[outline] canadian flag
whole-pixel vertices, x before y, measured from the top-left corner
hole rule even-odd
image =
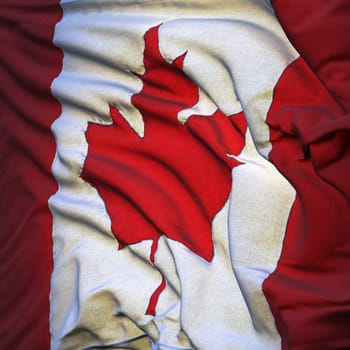
[[[256,0],[126,1],[35,0],[28,3],[5,0],[0,6],[1,49],[0,180],[0,270],[1,274],[0,307],[0,349],[168,349],[229,350],[272,349],[350,349],[350,116],[350,40],[350,4],[347,0],[273,1]]]

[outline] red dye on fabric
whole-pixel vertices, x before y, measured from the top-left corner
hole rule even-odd
[[[142,90],[131,97],[131,103],[142,113],[145,129],[143,138],[137,134],[114,106],[110,106],[110,111],[113,122],[109,127],[90,123],[86,133],[89,149],[81,177],[95,187],[104,201],[112,223],[112,230],[119,243],[119,248],[146,240],[158,241],[161,234],[180,242],[197,255],[208,261],[213,258],[212,221],[214,217],[227,201],[231,188],[231,169],[240,164],[237,160],[227,155],[238,155],[244,147],[246,124],[243,112],[230,117],[223,115],[218,109],[212,116],[191,116],[183,126],[176,117],[180,111],[194,106],[198,101],[198,88],[184,73],[182,68],[186,53],[169,63],[161,56],[158,44],[158,26],[149,30],[145,35],[144,65],[145,73],[139,76],[143,83]],[[153,298],[148,311],[154,312],[157,298]],[[166,286],[163,279],[162,289]]]

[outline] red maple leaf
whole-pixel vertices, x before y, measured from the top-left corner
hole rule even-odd
[[[139,76],[143,83],[142,90],[131,97],[131,102],[142,114],[145,127],[144,137],[140,137],[130,126],[115,107],[110,106],[110,113],[114,123],[109,126],[90,124],[86,133],[89,149],[81,177],[95,187],[104,201],[112,223],[112,230],[119,243],[119,248],[146,240],[153,240],[151,260],[153,262],[159,236],[164,235],[183,244],[195,253],[210,262],[213,256],[212,220],[225,203],[231,190],[231,169],[241,163],[227,154],[239,155],[244,145],[246,125],[243,113],[228,117],[218,110],[212,116],[191,116],[183,126],[176,117],[180,111],[195,106],[199,97],[198,88],[184,73],[182,69],[185,53],[170,64],[162,58],[158,45],[158,26],[149,30],[145,35],[144,65],[145,73]],[[164,277],[162,284],[154,294],[147,312],[153,315],[157,297],[165,285]]]

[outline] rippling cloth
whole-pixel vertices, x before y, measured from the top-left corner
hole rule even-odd
[[[124,1],[5,1],[0,6],[1,67],[0,124],[0,321],[0,349],[91,349],[110,348],[133,349],[350,349],[350,181],[350,83],[350,4],[347,0],[273,1],[254,0]]]

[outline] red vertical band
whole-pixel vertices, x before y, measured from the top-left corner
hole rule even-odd
[[[349,302],[350,288],[350,238],[349,234],[350,220],[350,187],[343,174],[350,174],[350,117],[344,115],[327,91],[303,61],[299,59],[287,68],[275,88],[274,99],[267,118],[271,133],[272,150],[269,157],[283,175],[289,180],[296,190],[297,196],[289,220],[282,252],[276,271],[265,280],[263,287],[281,335],[283,349],[313,350],[344,349],[350,348],[350,306]]]
[[[49,285],[52,266],[52,240],[51,236],[52,220],[48,205],[48,199],[56,190],[56,185],[50,170],[55,151],[54,140],[50,130],[51,124],[60,113],[60,104],[51,96],[50,85],[61,69],[62,53],[52,45],[54,27],[62,15],[58,0],[35,0],[28,2],[17,0],[2,0],[0,7],[0,38],[1,42],[0,71],[0,236],[0,349],[48,349],[50,344],[49,327]]]
[[[301,58],[286,69],[275,89],[273,102],[267,119],[271,132],[272,150],[269,157],[281,172],[295,187],[297,195],[289,221],[281,257],[276,270],[264,283],[264,290],[275,318],[282,340],[283,349],[313,350],[344,349],[350,348],[349,326],[350,322],[350,306],[349,302],[350,288],[350,240],[349,236],[350,218],[350,187],[347,175],[350,171],[350,116],[343,113],[350,111],[350,41],[350,2],[346,0],[313,0],[307,1],[297,0],[289,1],[271,0],[277,16],[293,44],[317,76],[313,75]]]

